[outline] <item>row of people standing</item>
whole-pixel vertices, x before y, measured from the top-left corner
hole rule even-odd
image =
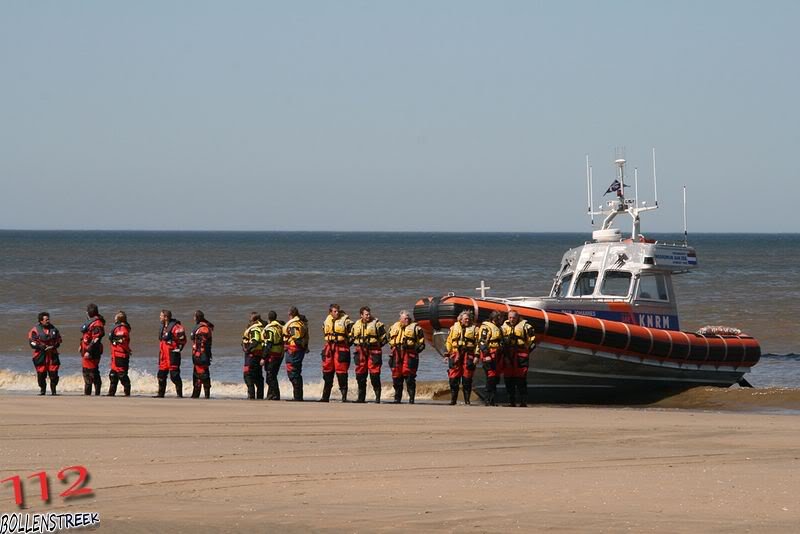
[[[528,389],[527,380],[531,354],[535,347],[535,332],[532,325],[520,317],[518,312],[511,309],[505,322],[500,312],[492,311],[488,319],[476,326],[471,313],[465,311],[460,314],[450,330],[446,342],[449,385],[451,393],[450,405],[455,405],[458,397],[459,386],[461,386],[465,404],[470,404],[473,379],[478,363],[481,362],[486,376],[484,399],[485,405],[496,405],[496,393],[499,380],[503,376],[510,406],[527,406]]]
[[[56,395],[59,381],[60,355],[58,350],[62,342],[61,333],[51,322],[49,312],[40,312],[37,317],[37,324],[28,332],[28,342],[33,351],[33,362],[36,372],[40,395],[45,395],[47,391],[47,382],[49,378],[51,395]],[[102,339],[105,335],[106,322],[95,304],[88,304],[87,309],[87,321],[80,327],[81,336],[78,349],[81,356],[85,395],[91,395],[93,388],[96,395],[100,394],[102,383],[99,368],[99,364],[103,351]],[[128,374],[130,351],[130,327],[125,313],[121,311],[115,315],[115,323],[109,333],[109,338],[111,345],[111,359],[109,375],[110,384],[108,395],[115,395],[119,384],[122,384],[125,395],[130,395],[131,385]]]
[[[348,398],[349,369],[353,363],[358,390],[356,402],[366,402],[368,378],[378,404],[382,400],[381,374],[383,361],[383,348],[388,344],[390,348],[389,365],[393,374],[394,402],[401,403],[404,383],[411,403],[415,402],[416,376],[420,352],[424,349],[424,333],[406,311],[401,312],[398,319],[387,332],[384,323],[374,317],[369,306],[363,306],[359,311],[360,318],[354,322],[337,304],[331,304],[322,328],[324,344],[320,354],[323,383],[321,402],[329,402],[335,377],[344,403]],[[292,315],[297,310],[293,308],[289,313],[290,319],[284,326],[278,322],[274,311],[269,312],[267,324],[262,321],[260,314],[253,312],[242,337],[244,360],[243,376],[250,399],[264,399],[264,386],[266,382],[268,400],[280,400],[277,377],[283,354],[286,358],[287,374],[292,385],[294,400],[303,400],[302,364],[308,348],[308,323],[304,316]],[[266,372],[262,376],[262,366]]]
[[[302,370],[304,357],[309,345],[308,322],[305,316],[300,314],[293,306],[288,313],[288,322],[278,322],[276,311],[270,311],[267,316],[267,323],[263,322],[260,313],[251,312],[249,323],[242,336],[242,347],[244,354],[243,376],[249,399],[264,399],[265,384],[267,388],[266,399],[271,400],[281,400],[278,377],[281,366],[285,357],[287,374],[293,389],[293,400],[304,400]]]
[[[46,395],[48,377],[51,394],[56,396],[59,380],[60,358],[59,350],[62,340],[60,332],[51,322],[49,312],[40,312],[36,325],[29,331],[28,342],[33,351],[33,360],[41,395]],[[158,391],[157,396],[161,397],[165,395],[168,377],[174,383],[177,396],[183,397],[183,385],[181,375],[181,352],[187,342],[186,332],[180,321],[173,319],[171,311],[163,309],[160,313],[158,371],[157,369]],[[81,327],[81,337],[78,349],[81,359],[85,395],[101,395],[102,382],[99,367],[104,350],[102,340],[106,333],[106,320],[99,312],[97,305],[90,303],[87,307],[87,320]],[[115,314],[115,321],[108,333],[111,355],[110,360],[108,396],[115,396],[119,385],[123,386],[124,396],[131,396],[131,383],[129,375],[131,351],[130,342],[132,329],[123,310]],[[210,372],[213,324],[206,320],[202,311],[196,311],[195,316],[195,328],[191,331],[193,370],[193,397],[199,397],[203,388],[207,399],[210,395]]]
[[[165,309],[160,311],[159,346],[157,377],[158,385],[157,397],[165,397],[168,377],[174,385],[176,396],[183,397],[183,381],[181,375],[181,353],[190,340],[193,369],[193,383],[192,398],[199,398],[202,392],[206,398],[210,397],[211,382],[210,369],[212,358],[213,325],[199,309],[194,315],[195,325],[188,335],[182,323],[173,317],[171,311]],[[289,311],[289,321],[278,324],[275,312],[270,312],[270,323],[265,328],[268,340],[266,361],[259,361],[256,365],[265,365],[275,390],[275,398],[280,398],[277,389],[277,374],[284,356],[285,349],[288,375],[295,389],[295,398],[302,401],[302,358],[308,346],[307,324],[305,319],[293,306]],[[33,351],[33,362],[41,395],[45,395],[49,378],[51,395],[56,395],[59,381],[61,334],[51,322],[49,312],[40,312],[36,324],[28,333],[28,342]],[[94,303],[87,306],[87,321],[81,326],[80,352],[85,395],[100,395],[102,384],[99,366],[103,351],[102,340],[106,333],[106,321]],[[120,383],[123,387],[124,395],[129,396],[131,392],[129,372],[132,351],[130,347],[131,329],[124,311],[115,314],[115,323],[108,332],[111,352],[108,396],[115,396]],[[245,369],[246,384],[251,373],[246,358]]]
[[[285,356],[287,374],[293,387],[293,399],[303,401],[302,363],[309,344],[307,320],[294,306],[288,310],[288,320],[284,323],[277,321],[277,312],[271,311],[267,315],[269,322],[265,324],[258,313],[252,312],[248,326],[243,335],[242,346],[244,353],[243,376],[249,399],[263,399],[265,380],[262,368],[266,371],[267,399],[280,400],[278,373]],[[159,337],[160,346],[157,397],[165,397],[168,375],[175,386],[176,396],[182,397],[182,382],[180,374],[181,352],[187,343],[185,330],[179,321],[173,319],[170,310],[162,310]],[[192,398],[199,398],[202,391],[206,399],[210,397],[211,381],[210,367],[213,359],[212,348],[214,325],[206,319],[204,313],[198,310],[194,313],[195,326],[189,335],[192,345],[193,385]]]
[[[357,402],[365,402],[368,376],[378,403],[381,399],[381,374],[384,345],[390,345],[389,365],[392,371],[395,402],[401,403],[404,383],[411,403],[415,400],[419,355],[425,347],[423,332],[406,311],[401,312],[399,318],[387,332],[384,324],[372,315],[369,306],[360,308],[360,318],[354,323],[337,304],[332,304],[323,326],[325,343],[321,353],[323,380],[322,402],[329,402],[335,376],[338,382],[343,401],[347,400],[351,347],[355,347],[355,371],[358,388]],[[303,361],[309,347],[308,320],[291,306],[286,323],[278,322],[276,312],[270,310],[265,323],[258,313],[253,312],[241,339],[244,355],[243,376],[249,399],[263,399],[266,383],[268,400],[280,400],[278,373],[285,358],[287,375],[292,385],[294,400],[303,401]],[[181,376],[181,354],[188,341],[192,342],[193,385],[192,398],[210,397],[210,372],[214,326],[199,309],[194,315],[195,325],[188,336],[183,325],[166,309],[160,312],[158,371],[158,397],[165,397],[168,377],[174,385],[176,396],[183,397],[183,382]],[[46,393],[48,377],[52,395],[56,394],[59,378],[61,334],[52,323],[48,312],[40,312],[37,323],[28,333],[41,396]],[[82,363],[85,395],[100,395],[102,384],[99,365],[103,351],[102,339],[106,332],[106,322],[94,303],[87,306],[87,320],[81,328],[80,354]],[[111,354],[108,396],[115,396],[120,382],[127,397],[132,392],[129,374],[131,328],[124,311],[115,314],[115,324],[109,331]]]

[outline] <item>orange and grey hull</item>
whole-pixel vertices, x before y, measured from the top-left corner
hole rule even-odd
[[[491,312],[496,310],[505,313],[513,309],[535,327],[537,347],[532,356],[528,379],[531,394],[543,400],[591,401],[594,396],[606,401],[620,395],[620,401],[641,395],[645,401],[697,386],[712,386],[727,387],[739,381],[759,360],[761,351],[757,341],[748,335],[699,335],[694,333],[646,327],[622,322],[522,306],[515,306],[502,302],[450,295],[444,297],[424,298],[417,302],[414,309],[415,318],[437,350],[441,350],[443,336],[462,311],[471,311],[479,322],[486,320]]]

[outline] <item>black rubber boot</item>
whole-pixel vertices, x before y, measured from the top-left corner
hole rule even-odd
[[[342,402],[347,402],[348,384],[348,375],[345,373],[336,373],[337,380],[341,395]]]
[[[93,377],[90,369],[83,369],[84,387],[84,395],[89,397],[92,393]]]
[[[193,387],[191,395],[191,398],[200,398],[201,389],[203,384],[201,380],[195,371],[193,374]]]
[[[176,393],[177,398],[183,398],[183,386],[182,379],[180,373],[180,368],[175,370],[169,370],[169,376],[175,387]]]
[[[304,401],[304,393],[302,377],[296,379],[292,382],[293,390],[293,401]],[[329,391],[328,395],[331,393]]]
[[[472,379],[462,378],[463,396],[465,405],[471,405],[471,401]]]
[[[334,372],[324,372],[323,375],[323,388],[322,395],[319,402],[329,402],[332,389],[333,385]]]
[[[256,398],[263,401],[265,392],[265,382],[260,372],[255,378],[256,382],[255,381],[256,389]]]
[[[357,403],[366,403],[367,383],[367,373],[356,375],[356,379],[358,387],[358,392]]]
[[[403,378],[393,378],[394,398],[394,403],[396,404],[401,403],[402,399],[403,387]]]
[[[205,399],[209,399],[210,397],[211,383],[210,378],[205,380],[204,379],[203,385]]]
[[[497,379],[496,377],[487,377],[486,382],[484,402],[485,406],[495,406],[495,395]]]
[[[408,377],[406,380],[406,384],[409,397],[409,404],[415,404],[416,382],[415,377]]]
[[[381,400],[381,394],[382,388],[380,374],[376,373],[370,375],[370,380],[376,399],[375,403],[380,404]]]
[[[42,371],[41,373],[37,372],[37,382],[39,386],[40,390],[40,396],[46,395],[47,385],[46,379],[47,373]]]
[[[450,390],[451,394],[450,405],[456,405],[458,396],[459,386],[459,378],[452,378],[449,380]]]
[[[52,371],[48,373],[50,380],[50,389],[53,396],[57,395],[57,385],[59,382],[59,376],[57,371]]]
[[[523,378],[518,378],[517,381],[519,404],[522,407],[527,407],[528,394],[527,379],[527,375]]]
[[[177,379],[173,381],[175,386],[176,394],[178,398],[182,398],[183,396],[183,386],[182,381],[179,377]]]
[[[107,395],[112,397],[116,395],[117,388],[119,379],[115,374],[109,374],[109,389]]]
[[[99,369],[94,369],[93,381],[94,393],[97,397],[101,394],[102,382],[100,375]]]
[[[131,384],[130,377],[126,374],[121,377],[120,380],[123,386],[124,395],[128,398],[131,394]]]
[[[246,385],[248,400],[255,400],[256,396],[255,387],[252,377],[249,374],[245,373],[243,378]]]
[[[505,388],[509,398],[509,405],[514,408],[517,404],[516,399],[516,379],[512,377],[504,377]]]
[[[273,360],[266,364],[266,373],[267,394],[266,396],[267,400],[280,400],[280,388],[278,380],[278,373],[280,369],[280,364],[282,360]]]
[[[167,384],[166,378],[161,379],[160,377],[158,380],[158,391],[156,396],[159,398],[164,398],[166,390]]]

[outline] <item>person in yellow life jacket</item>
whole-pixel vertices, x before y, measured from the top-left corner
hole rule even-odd
[[[390,358],[390,366],[392,370],[394,393],[394,403],[400,403],[402,399],[403,383],[405,381],[409,399],[409,404],[415,404],[416,378],[419,362],[419,354],[425,349],[425,342],[424,333],[417,323],[412,321],[409,311],[404,310],[399,313],[399,319],[390,329],[389,340],[392,351]]]
[[[250,315],[249,325],[242,334],[242,347],[244,354],[243,379],[247,387],[248,399],[252,400],[264,398],[264,379],[261,369],[261,361],[264,349],[264,340],[263,335],[264,325],[259,314],[253,311]]]
[[[471,403],[471,392],[474,373],[478,359],[476,352],[478,329],[473,323],[471,312],[464,311],[459,314],[456,322],[450,329],[446,342],[447,355],[445,359],[448,366],[448,375],[451,394],[450,405],[456,405],[458,396],[459,385],[463,386],[463,393],[464,403],[468,405]]]
[[[376,404],[381,402],[381,381],[382,347],[388,343],[388,336],[384,324],[372,316],[370,308],[364,305],[360,310],[360,319],[353,325],[351,333],[355,348],[355,371],[358,388],[358,397],[356,402],[363,404],[366,400],[367,376],[368,374],[376,399]]]
[[[521,407],[527,406],[527,377],[531,352],[535,345],[535,334],[534,327],[524,319],[520,319],[519,313],[515,310],[509,310],[508,318],[502,325],[506,354],[506,359],[504,370],[505,383],[511,406],[516,406],[518,401]]]
[[[280,390],[278,380],[278,375],[284,356],[283,326],[277,319],[277,313],[274,311],[269,311],[267,317],[268,322],[263,331],[264,346],[263,363],[265,371],[265,380],[267,387],[266,400],[280,400]]]
[[[353,322],[341,308],[338,304],[330,304],[329,313],[323,324],[323,331],[325,343],[321,353],[323,381],[323,392],[320,402],[329,402],[333,381],[334,374],[336,375],[343,402],[347,402],[348,382],[348,372],[351,358],[350,347],[352,343],[351,334]]]
[[[496,406],[496,390],[498,381],[500,374],[501,359],[503,354],[503,338],[502,331],[500,327],[502,323],[502,314],[497,311],[492,311],[488,320],[481,323],[478,334],[478,344],[476,352],[480,357],[486,376],[486,382],[484,400],[484,404],[488,406]]]
[[[303,401],[303,389],[302,366],[304,357],[308,349],[309,336],[308,333],[308,323],[304,316],[299,314],[298,309],[292,305],[288,312],[288,320],[283,327],[283,332],[286,367],[287,375],[293,387],[293,399],[296,401]]]

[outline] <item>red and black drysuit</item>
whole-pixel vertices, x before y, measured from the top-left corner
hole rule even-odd
[[[193,385],[192,398],[200,398],[201,388],[204,390],[205,398],[209,398],[211,385],[210,380],[210,366],[212,359],[212,337],[214,325],[204,320],[197,323],[197,324],[190,334],[192,342],[193,380]]]
[[[358,389],[357,403],[366,403],[367,379],[368,374],[376,399],[376,403],[380,403],[382,390],[381,379],[382,355],[382,347],[388,343],[388,336],[384,324],[375,318],[367,323],[362,319],[355,322],[352,328],[352,335],[355,345],[355,372]]]
[[[505,357],[503,368],[503,373],[505,380],[505,384],[511,406],[527,406],[527,377],[530,364],[530,355],[535,346],[535,334],[534,327],[523,318],[514,324],[507,320],[503,325],[502,330],[504,335]]]
[[[163,324],[159,332],[159,367],[157,376],[158,378],[158,397],[164,397],[166,390],[166,381],[168,375],[175,386],[177,396],[182,398],[182,381],[180,373],[181,357],[181,351],[184,347],[187,341],[184,328],[179,321],[172,319],[166,324]]]
[[[476,353],[478,327],[471,325],[464,326],[457,322],[451,328],[446,342],[449,386],[451,391],[450,405],[456,405],[460,385],[463,389],[464,404],[471,405],[471,393],[477,358]]]
[[[343,403],[347,401],[348,387],[348,373],[351,361],[350,345],[352,344],[351,333],[353,323],[346,314],[341,313],[336,320],[331,315],[327,316],[323,326],[323,331],[325,343],[321,352],[321,364],[323,379],[323,390],[320,402],[328,402],[332,391],[334,374],[336,376]]]
[[[115,396],[118,385],[118,383],[122,383],[125,396],[130,396],[131,392],[131,384],[128,372],[129,372],[130,358],[132,352],[130,348],[130,336],[131,326],[126,322],[116,322],[109,334],[111,357],[109,376],[110,381],[108,395]]]
[[[415,404],[416,379],[419,363],[419,356],[425,347],[424,331],[415,323],[411,323],[404,327],[398,322],[390,329],[390,339],[392,339],[392,351],[389,362],[392,373],[394,393],[394,403],[400,403],[402,399],[403,383],[405,383],[409,398],[409,404]]]
[[[58,371],[60,366],[58,348],[62,341],[59,331],[53,324],[45,325],[39,323],[29,331],[28,340],[33,352],[32,360],[37,374],[37,381],[40,388],[40,395],[46,395],[47,378],[49,375],[51,394],[56,396],[56,388],[59,381]]]
[[[84,395],[91,395],[93,385],[95,394],[99,396],[102,384],[99,368],[99,364],[103,351],[102,338],[105,334],[105,321],[101,314],[90,318],[87,322],[82,325],[81,330],[82,335],[79,348],[82,359],[82,372],[84,380]]]

